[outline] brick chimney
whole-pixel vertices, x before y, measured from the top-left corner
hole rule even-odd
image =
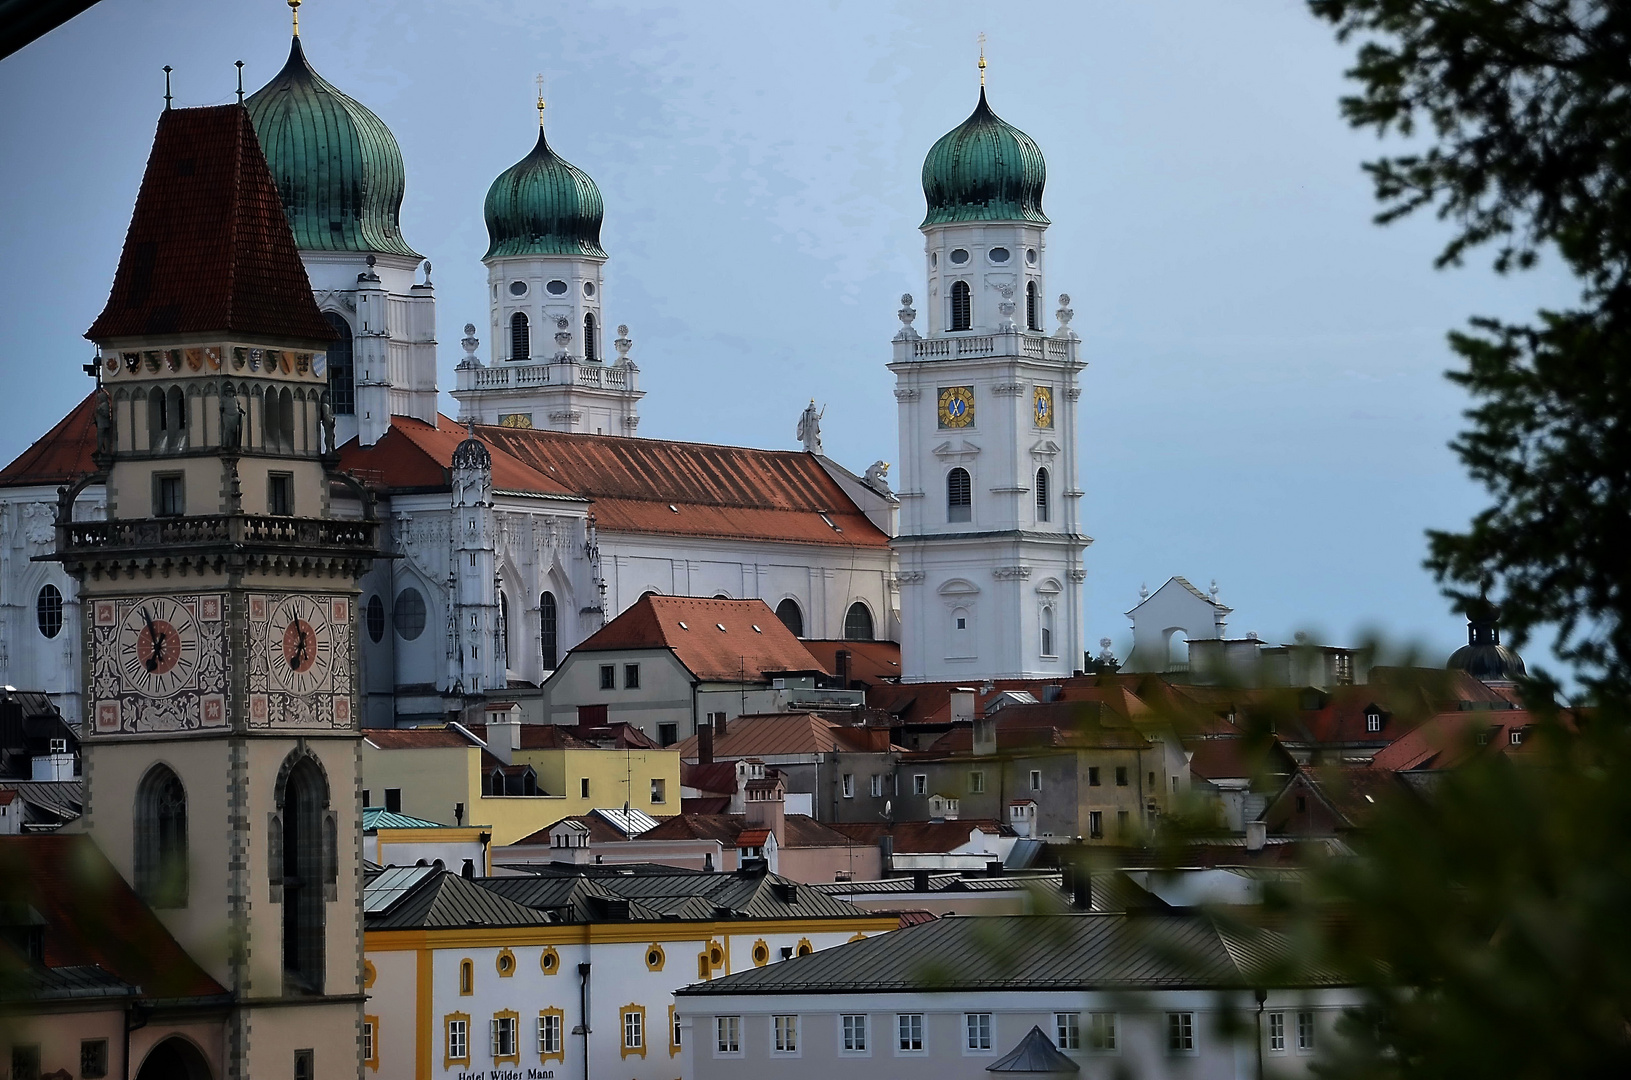
[[[784,841],[785,812],[785,785],[783,776],[778,770],[763,770],[762,765],[747,774],[743,787],[746,825],[750,828],[764,828],[775,836],[778,848]]]
[[[713,764],[714,759],[714,748],[713,727],[711,723],[704,722],[698,726],[697,732],[698,738],[697,746],[698,764],[703,765]]]

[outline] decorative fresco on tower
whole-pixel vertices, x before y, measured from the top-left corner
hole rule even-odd
[[[223,595],[210,593],[99,599],[91,602],[89,675],[94,730],[97,735],[187,731],[226,728],[227,655]]]
[[[348,728],[353,726],[352,699],[353,626],[351,597],[303,593],[251,593],[248,597],[248,727],[253,728],[292,727]]]

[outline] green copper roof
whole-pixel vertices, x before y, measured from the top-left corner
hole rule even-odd
[[[1017,221],[1050,224],[1041,207],[1046,176],[1045,163],[1037,144],[1025,133],[1001,120],[989,107],[983,86],[977,107],[967,120],[934,143],[925,160],[921,177],[928,210],[921,227],[958,222]]]
[[[283,70],[245,101],[300,250],[367,252],[419,257],[400,235],[400,208],[406,186],[402,153],[392,133],[374,113],[324,80],[310,67],[297,36]]]
[[[501,174],[491,185],[485,201],[484,214],[491,244],[484,258],[523,255],[583,255],[605,258],[606,254],[599,244],[604,211],[601,195],[595,183],[586,174],[557,155],[548,144],[541,126],[537,143],[527,156]]]

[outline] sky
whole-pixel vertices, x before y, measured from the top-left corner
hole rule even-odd
[[[1337,111],[1351,52],[1294,0],[963,2],[660,3],[641,0],[308,0],[301,10],[302,43],[316,71],[380,115],[402,146],[408,177],[402,233],[434,263],[442,386],[451,386],[464,322],[486,329],[483,200],[491,179],[529,151],[535,137],[534,75],[545,75],[551,146],[595,179],[604,196],[607,325],[628,324],[644,389],[641,435],[789,449],[803,404],[824,403],[824,448],[854,471],[899,457],[889,361],[901,293],[923,294],[921,162],[931,144],[968,115],[977,100],[976,36],[985,33],[991,106],[1037,141],[1047,161],[1048,294],[1069,293],[1086,360],[1079,440],[1087,534],[1086,641],[1108,637],[1125,657],[1138,592],[1181,574],[1234,608],[1229,632],[1287,641],[1298,629],[1342,645],[1375,631],[1437,663],[1465,640],[1465,627],[1423,568],[1426,528],[1458,528],[1485,503],[1448,448],[1469,401],[1441,376],[1453,363],[1444,334],[1475,314],[1521,318],[1573,295],[1556,267],[1502,279],[1477,255],[1462,269],[1432,269],[1448,227],[1428,217],[1380,228],[1361,163],[1384,149],[1372,133],[1350,131]],[[230,102],[239,58],[251,93],[281,68],[289,48],[289,12],[282,0],[106,0],[0,64],[0,334],[11,391],[0,396],[0,460],[16,456],[88,392],[86,329],[105,303],[172,65],[177,106]]]

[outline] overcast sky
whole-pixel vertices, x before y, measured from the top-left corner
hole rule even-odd
[[[853,469],[899,458],[889,362],[900,293],[923,294],[921,160],[935,138],[965,119],[976,101],[975,36],[986,32],[992,107],[1038,142],[1048,162],[1049,295],[1070,292],[1086,359],[1079,451],[1086,492],[1088,642],[1111,636],[1124,657],[1139,589],[1182,574],[1235,608],[1230,631],[1287,640],[1299,627],[1341,644],[1370,627],[1424,645],[1434,664],[1464,640],[1464,628],[1421,567],[1424,528],[1459,526],[1483,503],[1447,448],[1467,401],[1445,381],[1445,331],[1474,314],[1520,317],[1570,295],[1555,270],[1501,280],[1481,260],[1454,272],[1430,268],[1445,231],[1430,219],[1379,229],[1360,162],[1378,150],[1373,136],[1350,132],[1337,115],[1346,52],[1293,0],[1016,3],[649,3],[636,0],[307,0],[301,38],[316,70],[379,114],[401,143],[408,172],[403,234],[436,268],[442,386],[450,386],[466,320],[486,331],[483,199],[490,180],[532,147],[534,74],[546,75],[551,145],[594,178],[604,194],[607,324],[628,323],[646,390],[641,435],[791,449],[798,411],[811,396],[826,404],[825,449]],[[278,0],[106,0],[0,64],[0,329],[11,387],[0,399],[0,459],[16,456],[87,392],[85,330],[105,301],[172,64],[178,106],[230,102],[238,58],[252,93],[285,62],[289,12]]]

